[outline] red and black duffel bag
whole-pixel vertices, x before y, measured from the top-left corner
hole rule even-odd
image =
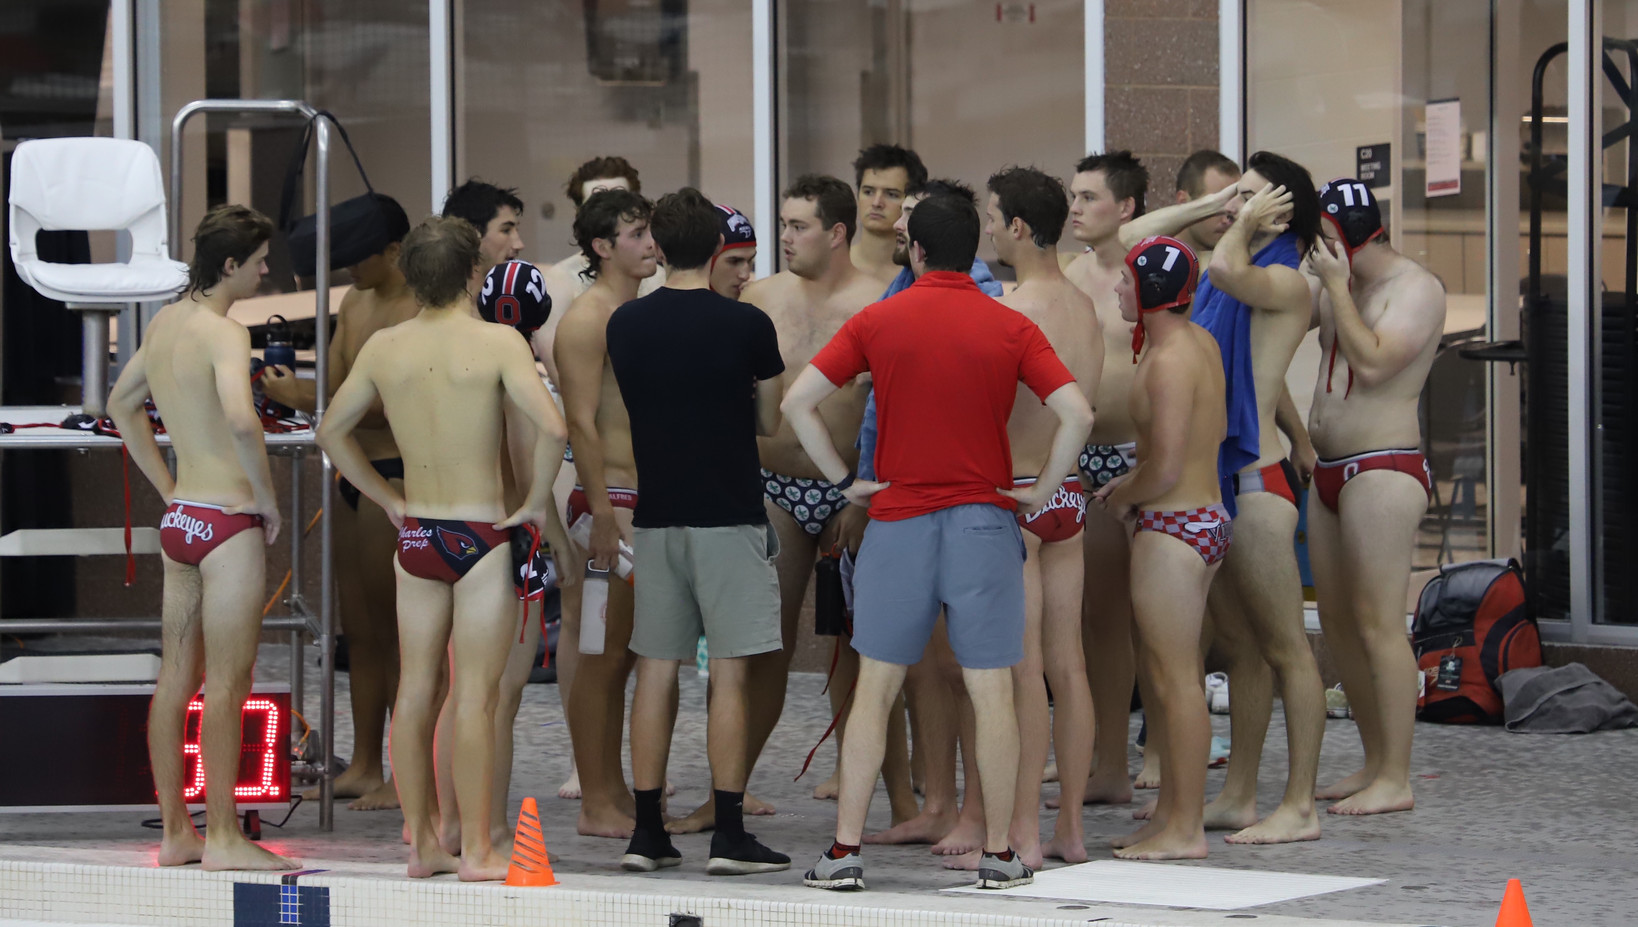
[[[1424,588],[1419,599],[1412,628],[1413,647],[1421,673],[1417,715],[1423,721],[1459,724],[1497,724],[1503,721],[1503,702],[1495,680],[1509,670],[1543,665],[1539,631],[1525,594],[1522,570],[1517,561],[1499,559],[1447,565]]]

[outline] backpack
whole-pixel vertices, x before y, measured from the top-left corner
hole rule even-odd
[[[1420,595],[1412,627],[1412,643],[1420,671],[1420,688],[1416,715],[1423,721],[1458,724],[1497,724],[1503,722],[1503,701],[1495,680],[1509,670],[1543,665],[1539,630],[1525,594],[1522,571],[1518,561],[1497,559],[1442,566]]]

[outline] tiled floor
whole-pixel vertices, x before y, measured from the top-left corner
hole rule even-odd
[[[1515,735],[1500,730],[1419,726],[1414,766],[1419,805],[1414,813],[1361,819],[1326,819],[1325,838],[1317,843],[1261,848],[1228,846],[1213,838],[1211,857],[1203,866],[1387,879],[1385,884],[1234,912],[1272,924],[1294,917],[1306,924],[1356,922],[1475,927],[1492,925],[1507,877],[1521,877],[1537,924],[1594,925],[1632,923],[1631,900],[1638,892],[1638,802],[1633,794],[1638,757],[1638,730],[1573,738]],[[787,712],[751,785],[754,793],[778,806],[778,816],[750,821],[764,841],[793,855],[793,871],[727,882],[702,876],[708,836],[678,837],[684,866],[650,878],[619,875],[620,842],[575,836],[576,803],[555,798],[567,770],[567,742],[555,686],[529,686],[520,718],[512,804],[536,795],[555,869],[568,889],[633,896],[733,897],[778,905],[848,905],[902,912],[879,923],[920,923],[910,911],[937,912],[938,923],[960,923],[960,912],[1002,914],[1068,923],[1108,916],[1102,923],[1228,924],[1228,914],[1099,905],[1083,911],[1044,902],[938,894],[968,879],[943,869],[922,847],[866,849],[872,891],[849,899],[801,889],[798,874],[828,842],[835,806],[807,796],[829,771],[835,752],[827,744],[802,782],[790,781],[830,717],[818,676],[793,676]],[[16,859],[147,866],[155,833],[138,827],[142,815],[98,815],[0,815],[0,870]],[[403,854],[396,812],[354,812],[338,806],[334,834],[319,832],[317,808],[299,807],[284,830],[268,830],[267,845],[312,864],[399,886]],[[685,811],[706,796],[707,780],[703,750],[703,681],[686,670],[671,776],[680,789],[672,808]],[[1352,723],[1329,721],[1320,777],[1328,781],[1355,770],[1360,754]],[[1131,828],[1130,808],[1093,808],[1084,817],[1095,860],[1104,841]],[[1262,792],[1266,812],[1279,793],[1284,767],[1283,727],[1276,716],[1264,758]],[[728,923],[845,923],[823,915],[757,918],[734,915]],[[282,648],[264,648],[263,677],[283,679]],[[344,714],[336,729],[343,756],[350,752],[351,731]],[[886,801],[872,807],[871,828],[886,826]],[[44,913],[22,910],[1,917],[39,917]],[[1217,733],[1227,735],[1227,717],[1216,716]],[[1222,772],[1211,773],[1209,788],[1220,785]],[[347,704],[343,674],[337,703]]]

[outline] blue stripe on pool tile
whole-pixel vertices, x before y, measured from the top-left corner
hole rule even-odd
[[[316,886],[299,886],[292,880],[277,885],[241,883],[234,883],[234,927],[330,927],[329,888]]]

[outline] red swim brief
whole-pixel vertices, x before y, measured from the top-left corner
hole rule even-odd
[[[414,576],[453,584],[463,577],[494,548],[511,544],[508,531],[495,529],[491,524],[456,520],[421,518],[407,515],[399,534],[398,562],[406,572]]]
[[[1191,510],[1168,512],[1141,510],[1133,535],[1146,531],[1161,532],[1172,536],[1191,546],[1209,567],[1226,557],[1232,535],[1232,520],[1223,504],[1214,504],[1208,507]]]
[[[199,565],[208,554],[230,538],[243,531],[263,526],[262,516],[245,514],[227,515],[221,506],[176,500],[167,509],[160,523],[161,546],[165,554],[174,561],[190,565]]]
[[[582,486],[576,485],[568,499],[565,526],[571,529],[581,516],[590,515],[589,500]],[[637,490],[609,487],[607,491],[612,507],[634,510],[639,496]]]
[[[1033,514],[1016,516],[1020,526],[1038,537],[1046,544],[1071,539],[1079,534],[1084,526],[1086,500],[1080,479],[1076,476],[1069,476],[1054,493],[1045,506]],[[1037,480],[1033,477],[1015,477],[1014,488],[1020,488],[1033,485]]]
[[[1266,492],[1284,499],[1295,507],[1299,507],[1297,490],[1301,483],[1292,464],[1286,458],[1252,472],[1242,472],[1233,477],[1234,495],[1239,496],[1257,492]]]
[[[1337,512],[1342,488],[1350,480],[1361,473],[1372,470],[1391,470],[1407,474],[1419,481],[1430,499],[1432,495],[1431,471],[1423,454],[1414,449],[1398,449],[1368,452],[1344,458],[1318,461],[1314,476],[1314,484],[1321,502],[1333,512]]]

